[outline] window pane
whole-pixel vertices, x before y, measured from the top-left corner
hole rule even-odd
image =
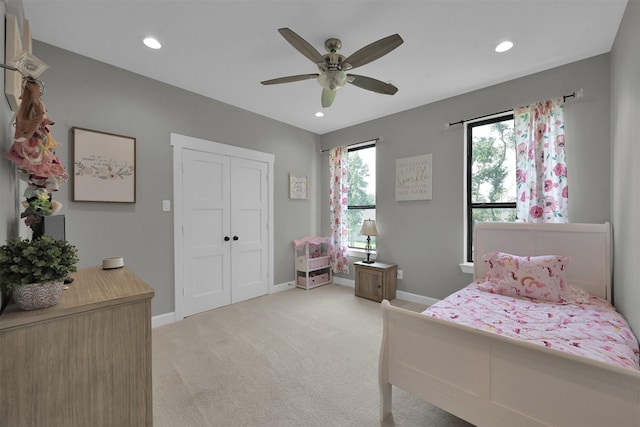
[[[375,191],[376,187],[376,146],[349,152],[349,177],[348,200],[349,206],[362,206],[375,205],[376,201]]]
[[[514,222],[516,218],[516,208],[472,208],[472,214],[473,224],[481,222]]]
[[[373,146],[362,148],[357,147],[349,151],[349,175],[348,202],[349,208],[348,212],[349,224],[349,247],[363,249],[365,249],[367,237],[360,235],[363,220],[368,219],[376,220],[376,210],[371,206],[375,207],[376,199],[376,148],[374,144]],[[376,249],[376,241],[375,237],[371,237],[371,242],[372,250]]]
[[[367,237],[359,234],[365,219],[370,219],[375,220],[375,209],[348,209],[349,227],[349,247],[365,249]],[[376,237],[371,237],[371,246],[374,251],[376,247],[375,243],[376,241]]]
[[[514,121],[510,119],[497,122],[470,127],[472,140],[471,187],[471,197],[472,203],[484,203],[515,202],[517,192],[516,183],[516,171]]]

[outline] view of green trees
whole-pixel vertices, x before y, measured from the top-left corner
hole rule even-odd
[[[349,153],[348,196],[348,204],[351,206],[362,206],[375,205],[376,202],[375,193],[368,193],[368,180],[370,175],[369,166],[363,159],[359,151],[353,151]],[[375,211],[371,210],[357,209],[349,209],[348,213],[349,223],[349,246],[353,247],[364,248],[366,243],[366,237],[360,235],[360,230],[364,219],[375,219]],[[372,245],[375,250],[375,238],[372,238]]]
[[[472,142],[473,146],[472,153],[472,166],[471,195],[472,203],[515,203],[516,194],[515,171],[515,162],[516,144],[513,120],[507,120],[473,128]],[[515,209],[500,207],[493,208],[473,208],[473,215],[474,223],[489,221],[515,221]]]

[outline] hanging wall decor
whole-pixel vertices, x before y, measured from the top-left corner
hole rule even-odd
[[[296,173],[289,173],[289,189],[290,193],[289,195],[290,199],[308,199],[308,179],[307,175]]]
[[[396,159],[396,178],[395,187],[396,201],[425,200],[432,200],[432,154],[426,154],[411,157]]]
[[[73,201],[97,202],[136,203],[136,138],[74,127],[73,128],[73,162],[74,168]]]

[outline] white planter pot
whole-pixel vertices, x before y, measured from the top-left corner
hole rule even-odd
[[[13,300],[20,309],[30,311],[50,307],[57,304],[62,294],[64,287],[63,281],[56,282],[36,283],[17,286],[12,289]]]

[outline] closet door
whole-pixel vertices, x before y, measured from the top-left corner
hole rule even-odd
[[[231,251],[231,299],[234,303],[257,297],[268,293],[268,252],[269,248],[268,227],[268,164],[263,162],[238,158],[231,158],[231,228],[232,232]]]
[[[183,208],[183,291],[184,295],[183,304],[185,317],[191,315],[226,305],[231,304],[230,269],[231,242],[230,230],[230,157],[222,155],[186,149],[183,152],[182,174]]]

